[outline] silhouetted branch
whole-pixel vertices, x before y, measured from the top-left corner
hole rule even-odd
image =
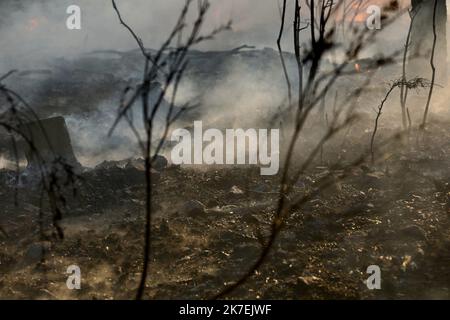
[[[136,137],[141,148],[145,163],[146,201],[145,233],[143,251],[143,268],[135,299],[142,299],[144,294],[150,259],[152,215],[151,209],[152,193],[152,179],[151,175],[152,165],[163,145],[170,127],[182,113],[188,109],[188,105],[183,106],[179,111],[174,114],[175,100],[179,84],[188,65],[187,54],[192,46],[214,38],[218,33],[231,28],[231,21],[226,24],[214,29],[208,34],[200,34],[205,17],[210,5],[208,1],[199,0],[197,15],[185,41],[183,41],[183,31],[187,26],[186,20],[192,0],[187,0],[171,33],[156,53],[152,56],[145,49],[143,42],[131,28],[124,21],[114,0],[112,0],[113,7],[117,14],[120,22],[131,34],[138,44],[145,59],[143,78],[142,82],[133,90],[125,90],[123,96],[131,91],[131,97],[126,101],[122,97],[118,114],[109,134],[113,132],[120,121],[124,117]],[[170,87],[173,88],[169,109],[166,115],[163,132],[155,149],[152,144],[154,134],[155,116],[161,108]],[[133,122],[132,118],[126,116],[140,97],[141,102],[142,122],[145,134],[142,138]],[[155,91],[155,85],[159,73],[163,73],[161,88],[154,101],[150,101],[150,94]],[[175,48],[170,48],[175,39],[177,40]]]
[[[18,193],[17,185],[19,184],[20,176],[19,157],[17,143],[18,139],[24,142],[27,147],[30,151],[30,155],[36,160],[36,166],[30,169],[35,170],[39,178],[39,185],[41,189],[41,195],[46,194],[52,216],[52,224],[58,238],[62,239],[64,235],[63,231],[59,224],[66,206],[67,201],[65,193],[66,187],[71,187],[75,195],[76,191],[75,183],[78,176],[75,172],[73,167],[63,159],[57,156],[50,142],[48,135],[39,118],[31,106],[17,93],[9,88],[1,82],[16,72],[13,70],[0,77],[0,93],[6,99],[6,105],[0,105],[0,128],[4,128],[10,137],[13,149],[13,154],[15,162],[15,193],[14,202],[17,207],[18,201],[17,197]],[[37,123],[38,127],[42,133],[43,137],[55,159],[51,162],[46,161],[40,151],[36,146],[30,134],[26,128],[27,124],[32,122]],[[42,222],[39,226],[41,236],[44,234]],[[40,211],[42,216],[44,214],[41,201]]]

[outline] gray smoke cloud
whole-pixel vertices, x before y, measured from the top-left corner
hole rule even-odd
[[[26,70],[44,68],[58,57],[66,58],[63,63],[72,60],[77,68],[85,68],[79,61],[85,54],[97,50],[114,50],[127,51],[137,48],[136,42],[119,22],[110,0],[38,0],[32,1],[0,0],[0,74],[12,69]],[[264,50],[256,54],[257,58],[239,58],[227,60],[220,74],[220,81],[205,90],[209,93],[202,100],[202,118],[219,127],[258,126],[261,117],[268,119],[286,97],[286,89],[277,51]],[[276,0],[211,0],[211,6],[203,29],[205,33],[232,19],[233,30],[222,33],[213,40],[204,43],[196,49],[202,50],[227,50],[246,44],[262,48],[266,47],[275,48],[280,22],[280,8]],[[113,137],[108,137],[107,133],[114,119],[118,100],[112,98],[93,103],[92,110],[86,114],[73,114],[66,118],[72,136],[75,149],[83,164],[92,165],[106,158],[115,160],[134,155],[136,150],[133,136],[123,125]],[[116,0],[117,4],[124,18],[142,39],[147,48],[157,48],[164,41],[174,25],[185,0]],[[407,30],[407,19],[402,19],[399,23],[382,33],[366,55],[371,55],[388,48],[394,50],[396,46],[381,44],[387,41],[401,47]],[[177,103],[181,104],[195,97],[206,89],[199,85],[199,79],[186,77],[179,89]],[[67,15],[66,10],[69,5],[80,5],[82,30],[68,30],[66,26]],[[292,51],[292,8],[288,8],[283,48]],[[210,71],[217,71],[221,57],[216,61],[209,58]],[[104,71],[114,73],[115,77],[128,79],[132,74],[121,74],[116,69]],[[295,86],[295,67],[292,59],[289,65]],[[194,0],[191,10],[190,21],[195,17],[196,5]],[[35,87],[43,86],[43,82],[36,81]],[[52,79],[51,84],[61,79]],[[200,61],[198,65],[206,64]]]
[[[0,70],[22,67],[27,67],[42,58],[65,56],[72,56],[94,50],[106,49],[125,50],[136,48],[136,44],[129,34],[119,23],[110,0],[21,0],[1,0],[0,5],[1,16],[0,21]],[[211,6],[204,28],[205,32],[221,25],[231,19],[233,23],[233,30],[219,35],[214,40],[206,42],[198,48],[204,50],[213,50],[230,49],[244,44],[253,45],[259,48],[268,47],[275,48],[280,22],[280,0],[210,0]],[[176,20],[186,0],[116,0],[124,18],[142,39],[145,45],[150,48],[157,48],[168,35]],[[78,5],[81,9],[82,30],[68,30],[66,26],[67,15],[66,10],[71,5]],[[292,3],[288,2],[288,12],[284,37],[284,49],[292,50]],[[399,30],[407,30],[407,19],[401,19],[397,32],[389,32],[389,37],[383,37],[378,40],[395,43],[405,34]],[[196,14],[196,2],[194,1],[191,8],[191,21]],[[381,46],[380,50],[391,46]],[[304,37],[309,37],[305,32]]]
[[[0,5],[2,16],[0,23],[1,68],[4,69],[31,64],[37,60],[51,56],[71,56],[88,51],[102,49],[128,50],[137,46],[129,34],[119,23],[110,0],[51,0],[23,1],[1,0]],[[260,47],[274,46],[279,21],[278,2],[271,0],[230,0],[226,1],[212,0],[204,30],[210,30],[233,19],[233,30],[220,35],[215,39],[202,45],[199,49],[220,49],[236,47],[246,43]],[[185,0],[116,0],[124,18],[141,37],[147,47],[157,48],[167,36],[174,24],[180,11],[184,4]],[[82,30],[67,30],[66,25],[67,15],[66,10],[69,5],[78,5],[81,9]],[[195,16],[196,5],[193,1],[191,19]]]

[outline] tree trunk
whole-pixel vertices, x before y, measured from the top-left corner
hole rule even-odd
[[[412,27],[411,34],[411,42],[409,52],[409,56],[408,79],[417,76],[430,79],[431,70],[430,65],[431,52],[433,44],[433,23],[434,1],[437,1],[436,20],[436,30],[437,38],[434,58],[434,62],[436,67],[436,84],[442,85],[446,85],[447,81],[447,55],[446,32],[447,15],[446,0],[412,0],[412,13],[415,17]]]

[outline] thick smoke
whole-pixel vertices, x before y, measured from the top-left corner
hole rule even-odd
[[[253,58],[238,58],[226,60],[218,72],[219,56],[209,62],[211,66],[207,72],[218,73],[218,81],[207,87],[199,84],[199,79],[186,77],[179,90],[177,102],[181,104],[200,95],[202,106],[199,116],[207,122],[218,127],[251,127],[266,126],[271,113],[275,112],[286,97],[286,88],[278,56],[275,50],[280,20],[280,8],[276,0],[211,0],[211,8],[204,26],[205,33],[232,19],[234,30],[225,32],[196,48],[202,50],[229,50],[245,44],[254,46],[258,49],[269,48],[261,51]],[[3,13],[0,23],[0,67],[2,73],[12,69],[24,70],[45,68],[54,64],[55,60],[62,58],[64,62],[70,61],[77,68],[85,68],[78,63],[87,53],[97,50],[108,50],[129,51],[137,47],[133,38],[120,24],[109,0],[63,0],[13,1],[1,0],[0,8]],[[118,100],[111,98],[96,103],[91,112],[76,113],[66,116],[75,149],[83,164],[92,165],[106,159],[116,159],[136,155],[136,145],[131,134],[124,126],[110,139],[106,135],[114,119]],[[124,18],[142,39],[148,48],[158,48],[170,32],[185,1],[181,0],[116,0]],[[66,26],[66,8],[71,5],[80,5],[82,12],[82,30],[68,30]],[[289,52],[292,48],[292,16],[287,16],[283,47]],[[379,36],[367,56],[394,47],[379,44],[384,41],[395,42],[395,37]],[[136,70],[126,76],[117,70],[107,71],[125,80],[137,76]],[[404,34],[393,27],[386,32],[403,39]],[[195,0],[191,9],[190,22],[194,18],[196,10]],[[291,59],[292,78],[295,86],[295,65]],[[404,18],[399,29],[407,30]]]
[[[89,69],[80,62],[87,53],[97,50],[110,50],[127,51],[137,48],[136,44],[130,35],[119,23],[110,1],[66,0],[58,1],[43,0],[39,1],[2,1],[0,5],[2,12],[8,12],[0,22],[0,70],[17,69],[21,70],[53,69],[55,60],[71,63],[64,72],[56,74],[69,74],[72,66],[81,69]],[[274,47],[279,20],[277,3],[270,0],[239,0],[223,1],[213,0],[203,29],[205,33],[233,19],[233,30],[218,35],[216,39],[207,42],[196,48],[202,50],[227,50],[246,44],[262,47]],[[67,112],[66,118],[76,152],[83,164],[92,165],[104,159],[115,159],[136,155],[136,145],[130,132],[122,125],[113,137],[108,138],[107,133],[114,119],[118,101],[114,101],[112,97],[92,108],[92,112]],[[266,106],[279,97],[280,93],[269,97],[269,93],[276,93],[279,88],[271,90],[268,81],[264,81],[266,90],[257,88],[262,79],[273,79],[273,74],[266,72],[257,74],[251,70],[245,70],[246,64],[233,63],[225,68],[222,76],[225,81],[213,87],[211,96],[201,98],[203,103],[215,112],[205,112],[214,120],[213,115],[222,114],[222,122],[239,118],[238,111],[242,112],[243,107],[253,108],[258,100]],[[163,42],[171,30],[185,1],[181,0],[168,1],[160,0],[151,1],[143,0],[116,0],[123,16],[140,36],[147,47],[156,48]],[[75,4],[81,7],[82,30],[70,30],[66,29],[67,7]],[[193,86],[191,82],[196,79],[187,79],[180,89],[179,104],[190,98],[198,96],[204,88]],[[44,85],[50,88],[55,81],[54,76],[51,81],[36,83],[36,88]],[[191,7],[190,22],[194,19],[196,12],[195,1]],[[134,69],[125,79],[136,76]],[[234,95],[240,99],[232,101],[227,98]],[[118,77],[123,77],[114,70],[109,70]],[[265,99],[258,93],[265,92]],[[58,63],[59,70],[62,63]]]

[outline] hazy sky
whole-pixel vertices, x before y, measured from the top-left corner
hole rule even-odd
[[[19,63],[32,63],[33,58],[49,57],[76,54],[97,49],[108,49],[127,50],[136,48],[135,42],[120,24],[109,0],[28,0],[24,1],[10,0],[0,0],[0,68],[4,69]],[[211,0],[211,8],[204,28],[205,32],[226,22],[233,19],[233,30],[220,35],[214,40],[203,45],[200,49],[229,49],[245,44],[261,47],[275,47],[280,20],[278,0]],[[116,0],[124,19],[133,27],[143,40],[147,47],[156,48],[167,35],[172,27],[185,0]],[[67,7],[74,4],[80,6],[82,11],[82,30],[70,30],[66,29]],[[286,43],[285,48],[289,49],[292,42],[292,19],[291,14],[286,23]],[[392,39],[403,37],[406,24],[390,35]],[[22,9],[10,7],[12,2],[20,2]],[[370,3],[378,3],[385,0],[364,0]],[[192,11],[196,12],[196,1],[193,2]]]
[[[3,23],[0,32],[0,42],[2,50],[11,51],[18,47],[22,48],[20,55],[30,51],[38,54],[50,51],[61,54],[101,48],[106,49],[128,49],[136,45],[127,32],[119,24],[110,0],[43,0],[39,1],[23,1],[23,10],[13,10],[0,3]],[[279,21],[278,7],[276,0],[211,0],[212,5],[205,26],[205,32],[233,18],[233,31],[219,36],[205,47],[212,48],[228,48],[246,43],[261,46],[272,46]],[[142,38],[148,47],[156,47],[165,38],[176,19],[184,0],[116,0],[124,18]],[[69,31],[66,27],[66,8],[71,4],[80,5],[82,12],[82,31],[75,30]],[[194,1],[191,11],[196,12],[196,4]]]

